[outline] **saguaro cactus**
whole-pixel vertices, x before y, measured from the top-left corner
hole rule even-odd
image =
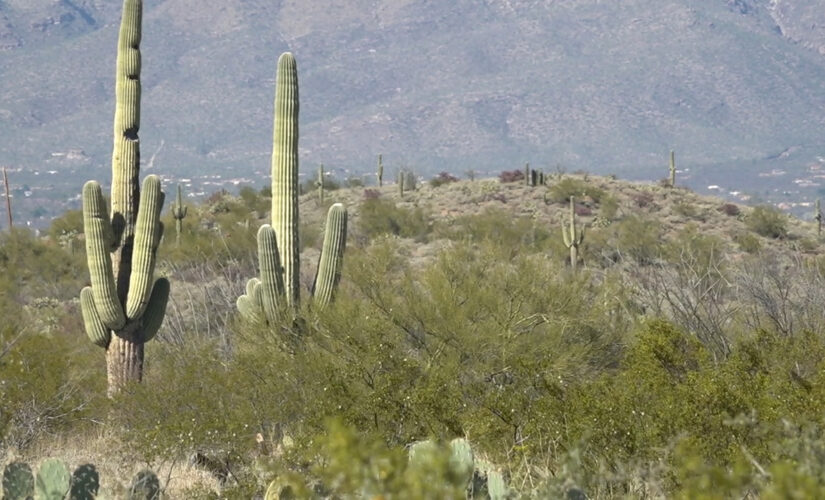
[[[570,196],[569,223],[569,227],[562,221],[562,231],[564,243],[570,251],[570,256],[571,268],[575,271],[578,259],[578,247],[582,244],[584,237],[584,226],[579,230],[576,225],[575,220],[574,197]]]
[[[172,209],[172,215],[175,220],[176,234],[176,246],[180,246],[180,238],[182,231],[182,220],[187,216],[188,207],[184,206],[182,200],[182,192],[181,187],[178,183],[177,190],[176,202]]]
[[[125,383],[142,380],[144,350],[142,345],[155,335],[163,319],[169,292],[169,282],[164,278],[152,281],[156,250],[164,230],[159,220],[164,199],[159,178],[153,175],[147,176],[141,192],[139,184],[139,121],[141,56],[139,49],[141,34],[142,0],[124,0],[118,47],[116,79],[116,109],[114,123],[114,143],[112,165],[111,212],[107,213],[100,185],[94,181],[87,182],[83,189],[83,206],[84,228],[91,285],[81,290],[80,301],[87,334],[94,343],[106,349],[108,385],[109,395],[114,395]]]
[[[237,306],[243,317],[253,320],[263,320],[270,324],[277,322],[282,305],[297,308],[300,298],[299,282],[298,205],[297,200],[298,178],[297,146],[298,136],[298,85],[295,58],[289,53],[283,53],[279,59],[276,86],[272,181],[272,225],[263,225],[258,232],[258,252],[260,277],[249,280],[245,294],[238,298]],[[331,205],[328,213],[323,246],[318,268],[312,291],[317,305],[324,306],[332,299],[340,274],[346,238],[347,212],[341,203]]]
[[[822,218],[823,220],[821,209],[820,199],[816,199],[815,206],[814,218],[817,223],[817,233],[818,237],[821,237],[822,223]]]
[[[13,219],[11,205],[10,191],[9,186],[6,168],[4,166],[3,171],[3,177],[5,189],[6,204],[8,221],[10,231],[13,227]]]
[[[670,159],[669,166],[670,172],[669,185],[672,189],[675,187],[676,173],[675,158],[675,154],[672,149],[670,152]]]
[[[377,165],[377,178],[379,187],[383,187],[383,177],[384,169],[382,159],[382,154],[378,154]]]
[[[324,165],[320,163],[318,171],[318,182],[317,180],[319,191],[319,203],[322,207],[324,203]]]

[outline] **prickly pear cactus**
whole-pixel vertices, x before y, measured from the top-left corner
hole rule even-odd
[[[130,486],[127,498],[130,500],[158,500],[160,497],[160,483],[155,473],[147,469],[139,472],[133,480]]]
[[[70,490],[71,476],[64,462],[58,459],[46,459],[40,466],[37,473],[35,485],[35,500],[63,500],[66,495]]]
[[[31,469],[28,464],[21,462],[12,462],[5,467],[3,473],[2,484],[3,500],[28,500],[32,498],[34,494],[34,479]]]
[[[72,475],[71,483],[70,500],[94,500],[98,498],[98,494],[100,487],[100,483],[99,474],[95,466],[91,464],[84,464],[75,469]]]
[[[474,465],[474,457],[472,448],[465,438],[456,438],[450,442],[451,453],[450,458],[450,466],[460,478],[462,478],[467,485],[473,477]]]

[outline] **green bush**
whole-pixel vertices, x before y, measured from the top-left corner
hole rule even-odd
[[[419,242],[425,241],[432,230],[432,223],[427,213],[421,208],[408,209],[396,206],[394,202],[379,198],[363,200],[358,211],[357,227],[360,232],[369,239],[384,235],[394,235],[413,239]]]
[[[785,238],[788,236],[787,223],[787,217],[782,211],[775,207],[768,205],[760,205],[755,207],[745,219],[745,223],[748,228],[754,232],[762,236],[775,239]]]
[[[599,188],[596,187],[586,181],[577,179],[572,177],[564,177],[564,178],[548,187],[546,200],[553,203],[568,203],[571,196],[572,197],[580,198],[589,197],[597,204],[605,196],[605,192]]]

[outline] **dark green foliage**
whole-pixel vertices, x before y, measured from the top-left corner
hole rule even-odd
[[[97,496],[100,486],[100,479],[96,467],[92,464],[83,464],[76,468],[72,475],[70,497],[71,500],[92,500]]]
[[[784,238],[788,237],[787,222],[787,216],[777,208],[769,205],[760,205],[753,208],[750,214],[746,217],[745,222],[748,228],[753,231],[762,236],[775,239]]]
[[[34,492],[34,478],[31,469],[27,464],[20,462],[12,462],[4,468],[2,480],[2,486],[3,498],[9,500],[27,500],[33,496]]]
[[[597,204],[606,193],[602,190],[594,186],[586,181],[572,177],[565,177],[560,180],[550,185],[545,197],[546,201],[552,203],[560,203],[568,204],[571,197],[576,197],[583,201],[588,198]]]
[[[160,484],[158,478],[155,473],[150,470],[142,470],[136,475],[131,484],[127,496],[128,500],[158,500],[160,493]]]
[[[92,395],[103,387],[106,378],[101,374],[91,371],[86,367],[100,360],[94,346],[83,340],[82,326],[75,322],[69,332],[59,331],[49,334],[16,329],[10,326],[0,326],[0,399],[3,403],[0,407],[0,452],[10,446],[23,450],[37,438],[59,432],[71,427],[82,428],[77,422],[94,410],[91,404],[96,398]],[[77,312],[68,311],[63,313],[68,317],[80,316]]]
[[[397,206],[392,200],[378,199],[364,199],[359,208],[359,216],[356,226],[356,231],[370,239],[382,235],[393,235],[411,238],[419,242],[426,241],[427,237],[432,229],[432,225],[427,214],[420,208],[409,209]]]

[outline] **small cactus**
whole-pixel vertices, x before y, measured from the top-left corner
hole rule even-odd
[[[70,490],[71,480],[71,476],[65,464],[60,459],[48,459],[40,465],[37,473],[35,485],[35,498],[38,500],[63,500],[66,495]]]
[[[669,187],[673,188],[675,187],[676,177],[675,154],[672,149],[670,152],[670,159],[669,166],[670,172],[669,183]]]
[[[73,472],[71,482],[70,500],[93,500],[98,498],[98,493],[100,486],[100,480],[99,475],[95,466],[91,464],[85,464],[80,466]]]
[[[3,494],[2,498],[5,500],[29,500],[34,494],[34,478],[31,469],[28,464],[21,462],[12,462],[4,468],[2,480],[2,490]]]
[[[176,246],[180,247],[180,238],[182,231],[182,221],[186,216],[188,211],[188,207],[184,206],[182,200],[182,192],[181,187],[178,183],[176,201],[172,208],[172,215],[175,220],[176,232]]]
[[[378,186],[381,187],[383,186],[383,178],[384,168],[382,158],[382,154],[378,154],[377,165],[377,174]]]
[[[570,257],[571,267],[575,272],[578,258],[578,247],[582,244],[584,237],[584,226],[579,230],[576,225],[575,220],[574,197],[570,196],[569,223],[562,222],[562,230],[564,242],[570,251]]]
[[[483,460],[477,460],[471,446],[465,438],[456,438],[450,442],[449,449],[450,453],[448,463],[451,472],[461,484],[467,488],[467,498],[490,498],[490,500],[506,500],[509,496],[509,490],[502,474],[490,464]],[[430,439],[411,444],[409,451],[409,463],[421,465],[425,463],[438,455],[440,447]]]

